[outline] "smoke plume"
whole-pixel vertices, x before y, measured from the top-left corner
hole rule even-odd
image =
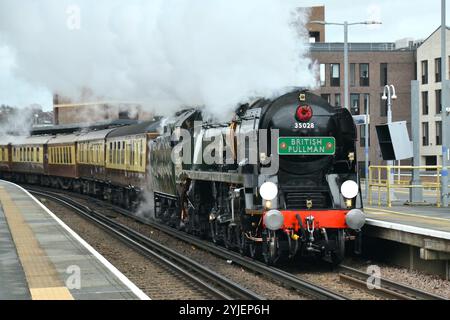
[[[7,46],[15,53],[15,74],[36,86],[45,86],[51,91],[77,100],[82,89],[89,88],[99,99],[143,102],[146,107],[166,116],[181,106],[205,106],[216,116],[233,109],[236,104],[257,96],[269,96],[281,93],[288,87],[297,86],[309,87],[316,85],[310,62],[308,58],[307,33],[304,24],[307,14],[297,9],[302,1],[285,0],[131,0],[127,1],[117,0],[1,0],[0,5],[0,46]]]

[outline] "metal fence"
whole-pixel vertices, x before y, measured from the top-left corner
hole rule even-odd
[[[396,47],[395,43],[349,43],[349,52],[378,52],[395,51]],[[344,50],[344,43],[311,43],[310,46],[310,50],[314,52],[328,51],[329,52],[340,52]],[[412,51],[412,48],[404,48],[404,50]]]
[[[442,166],[369,166],[368,201],[371,206],[373,203],[373,194],[376,189],[378,196],[378,206],[382,206],[382,193],[386,192],[386,203],[387,207],[392,207],[392,201],[393,201],[391,192],[398,189],[405,189],[410,191],[415,188],[419,188],[424,191],[426,190],[435,195],[437,207],[441,207],[441,176]],[[418,183],[414,183],[412,178],[414,170],[418,170],[419,174]]]

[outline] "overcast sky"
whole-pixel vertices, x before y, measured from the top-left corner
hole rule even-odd
[[[389,0],[368,1],[362,0],[328,0],[316,1],[305,0],[303,6],[320,5],[326,5],[326,21],[331,22],[342,22],[346,20],[350,22],[357,22],[367,20],[377,20],[384,23],[380,26],[352,26],[349,33],[349,42],[389,42],[408,37],[415,39],[423,39],[429,36],[440,24],[440,0],[430,0],[426,1],[420,0],[399,0],[395,1]],[[0,104],[23,106],[35,103],[41,104],[47,111],[52,109],[52,95],[44,88],[28,84],[14,76],[12,68],[14,61],[12,49],[1,45],[0,40]],[[343,31],[341,27],[335,26],[326,26],[326,42],[343,42]]]
[[[321,5],[325,5],[326,9],[325,15],[328,22],[358,22],[368,20],[376,20],[380,21],[384,24],[380,26],[352,26],[349,30],[349,41],[354,42],[389,42],[408,37],[416,39],[427,38],[441,23],[440,6],[442,1],[438,0],[357,0],[324,0],[320,1],[308,0],[304,0],[305,6]],[[327,26],[326,31],[327,42],[343,42],[343,31],[341,27],[337,26]],[[447,15],[450,15],[450,3],[447,4]]]

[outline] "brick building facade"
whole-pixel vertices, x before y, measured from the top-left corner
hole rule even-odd
[[[415,79],[415,49],[411,47],[397,49],[395,43],[350,43],[349,48],[349,67],[350,102],[351,110],[353,115],[365,114],[368,105],[371,118],[370,131],[370,153],[369,157],[371,165],[377,165],[384,164],[381,153],[376,132],[376,125],[387,123],[387,103],[382,99],[383,89],[386,84],[394,84],[396,88],[398,99],[393,102],[392,108],[394,121],[407,121],[410,130],[411,108],[411,81]],[[311,54],[312,58],[318,66],[318,75],[320,86],[315,92],[327,100],[334,106],[344,106],[344,60],[342,43],[312,43],[311,48]],[[361,172],[364,173],[364,144],[365,140],[364,127],[360,126],[358,130],[358,150]]]

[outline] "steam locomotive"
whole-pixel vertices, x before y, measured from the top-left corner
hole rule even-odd
[[[365,223],[357,171],[356,150],[356,129],[352,116],[346,109],[334,108],[321,98],[304,90],[295,90],[275,99],[261,99],[239,107],[230,121],[218,122],[209,120],[204,112],[199,108],[180,111],[169,119],[116,128],[60,135],[31,136],[19,142],[0,145],[0,177],[19,182],[65,189],[102,198],[131,209],[136,209],[141,203],[157,220],[255,258],[261,255],[267,264],[275,264],[281,259],[307,255],[318,257],[337,265],[344,259],[346,242],[360,239],[360,231]]]

